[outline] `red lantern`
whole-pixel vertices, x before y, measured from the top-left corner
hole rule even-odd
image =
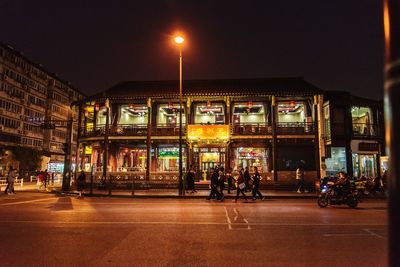
[[[211,101],[207,101],[207,106],[209,109],[212,105]]]
[[[250,101],[246,104],[249,106],[247,107],[251,109],[253,107],[253,103],[254,102]]]
[[[86,118],[87,117],[89,116],[89,112],[87,111],[86,110],[84,114]]]
[[[99,111],[100,107],[100,105],[99,104],[95,104],[95,110],[98,111]]]

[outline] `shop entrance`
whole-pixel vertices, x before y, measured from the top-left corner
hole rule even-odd
[[[198,179],[204,181],[209,180],[210,174],[209,172],[211,168],[214,168],[218,166],[225,167],[225,148],[215,147],[204,147],[200,148],[193,148],[193,155],[194,163],[198,170]]]

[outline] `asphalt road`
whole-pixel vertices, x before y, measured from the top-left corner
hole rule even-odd
[[[205,200],[95,198],[55,197],[51,194],[21,193],[15,196],[0,196],[0,203],[0,266],[292,266],[387,266],[387,216],[386,203],[382,201],[370,201],[361,203],[358,209],[353,210],[344,206],[319,208],[314,200],[271,200],[253,203],[209,202]]]

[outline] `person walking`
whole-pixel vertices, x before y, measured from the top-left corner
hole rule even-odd
[[[302,166],[300,164],[296,171],[297,189],[297,193],[299,193],[308,192],[308,191],[304,189],[304,171]]]
[[[83,170],[82,170],[80,174],[77,179],[77,189],[79,193],[78,199],[79,198],[83,197],[82,196],[82,192],[83,192],[86,180],[86,176]]]
[[[16,194],[14,188],[14,183],[16,176],[16,169],[10,167],[10,171],[9,171],[7,179],[8,183],[8,192],[7,192],[9,195],[14,194]]]
[[[233,182],[232,171],[233,170],[229,169],[228,170],[226,173],[226,177],[228,184],[228,186],[227,191],[229,195],[230,193],[230,192],[233,187]]]
[[[210,180],[210,194],[206,199],[206,200],[210,200],[215,198],[218,199],[219,199],[219,194],[217,189],[218,183],[218,179],[219,175],[218,173],[218,169],[210,168],[211,177]]]
[[[46,191],[48,182],[49,175],[47,169],[46,169],[43,174],[44,177],[43,178],[44,188]]]
[[[192,167],[192,165],[190,165],[190,167],[187,172],[186,174],[187,192],[188,193],[192,193],[196,192],[195,188],[194,171]]]
[[[246,186],[245,191],[251,192],[251,186],[250,182],[251,178],[249,171],[249,169],[246,165],[244,173],[244,181]]]
[[[260,199],[261,200],[265,200],[265,198],[261,193],[259,190],[259,187],[261,179],[261,175],[259,174],[258,169],[257,167],[254,167],[254,174],[252,178],[253,179],[253,183],[252,198],[255,202],[257,195],[258,195]]]
[[[9,194],[9,186],[10,188],[9,179],[10,173],[12,170],[12,166],[10,166],[9,169],[8,173],[7,171],[6,182],[7,185],[4,191],[4,194]]]
[[[218,190],[219,196],[219,200],[222,201],[224,200],[224,196],[223,191],[225,187],[225,176],[224,169],[225,168],[221,167],[219,169],[218,175],[219,174],[218,180],[218,184],[217,189],[220,189]]]
[[[237,181],[237,190],[235,199],[232,201],[236,203],[238,198],[239,198],[239,194],[240,192],[243,196],[245,200],[245,202],[248,202],[246,194],[245,195],[244,191],[246,187],[244,178],[243,169],[243,168],[239,171],[239,175],[236,181]]]

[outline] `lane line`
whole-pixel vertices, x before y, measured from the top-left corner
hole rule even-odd
[[[364,229],[365,232],[366,230],[366,232],[371,234],[372,235],[381,239],[387,240],[386,239],[388,238],[385,238],[385,237],[374,232],[369,229]]]
[[[224,206],[224,208],[228,224],[228,229],[231,230],[232,230],[231,221],[228,214],[227,208]]]
[[[56,198],[57,197],[53,197],[51,198],[37,199],[33,200],[21,201],[17,202],[5,203],[0,204],[0,206],[5,206],[16,205],[20,204],[31,203],[43,201],[50,200],[56,200],[61,198],[65,198],[66,197],[62,197]]]
[[[130,225],[139,224],[157,224],[162,225],[160,224],[171,225],[226,225],[226,222],[173,222],[167,221],[163,222],[157,221],[136,221],[138,222],[130,221],[121,221],[117,222],[109,221],[44,221],[22,220],[4,220],[0,222],[0,223],[9,224],[18,223],[25,224],[23,223],[32,224],[83,224],[104,225],[111,224],[109,225],[126,224]],[[382,224],[364,224],[366,225],[360,224],[293,224],[271,223],[251,223],[251,225],[256,226],[285,226],[283,227],[290,226],[325,226],[329,227],[334,226],[359,226],[378,227],[382,226],[386,227],[388,225]],[[237,225],[241,225],[246,226],[250,224],[245,223],[239,223],[239,222],[233,224]]]

